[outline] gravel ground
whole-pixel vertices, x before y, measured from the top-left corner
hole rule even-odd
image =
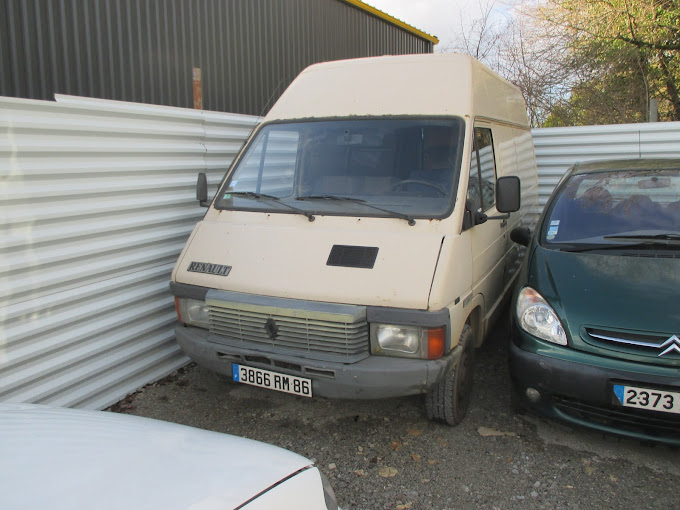
[[[680,460],[677,449],[661,445],[647,445],[570,427],[529,415],[516,415],[510,408],[505,331],[498,327],[477,354],[472,405],[463,423],[455,428],[427,421],[422,396],[376,401],[336,401],[302,398],[238,384],[193,364],[119,402],[112,410],[238,435],[281,446],[314,460],[334,485],[341,507],[346,510],[411,509],[516,509],[523,508],[567,509],[571,508],[662,509],[680,508]]]

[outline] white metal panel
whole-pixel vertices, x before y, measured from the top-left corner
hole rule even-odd
[[[669,122],[665,123],[631,124],[532,129],[539,173],[539,203],[542,210],[554,188],[569,167],[575,162],[608,159],[623,159],[645,157],[680,157],[680,122]]]
[[[51,404],[88,408],[104,408],[143,385],[177,369],[188,361],[174,341],[173,328],[176,319],[168,286],[170,271],[193,226],[205,212],[194,199],[197,172],[206,171],[213,190],[257,121],[256,117],[63,96],[55,102],[0,98],[0,342],[0,400]]]

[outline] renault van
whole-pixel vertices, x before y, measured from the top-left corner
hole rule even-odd
[[[498,315],[519,268],[520,252],[508,233],[537,217],[537,172],[524,101],[518,89],[469,56],[428,54],[357,59],[319,64],[305,69],[282,95],[236,157],[214,197],[208,201],[205,175],[199,175],[197,198],[209,208],[203,220],[196,225],[174,269],[171,284],[179,320],[175,335],[185,353],[198,363],[242,383],[307,397],[376,399],[424,393],[428,418],[456,425],[463,417],[469,404],[473,355]]]

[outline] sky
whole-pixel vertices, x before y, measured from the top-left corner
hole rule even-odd
[[[422,31],[435,36],[441,41],[435,47],[435,52],[440,52],[452,44],[456,33],[461,30],[461,18],[464,21],[477,18],[481,16],[480,4],[484,4],[486,0],[362,0],[363,2],[376,8]]]

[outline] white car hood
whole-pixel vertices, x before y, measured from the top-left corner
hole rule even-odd
[[[303,217],[278,214],[291,223],[269,224],[255,221],[245,224],[222,221],[204,221],[198,224],[175,268],[172,281],[205,287],[267,296],[326,302],[419,309],[427,309],[432,283],[443,238],[442,234],[430,229],[411,227],[403,220],[389,220],[392,230],[380,230],[365,228],[355,220],[321,217],[311,224]],[[329,257],[334,245],[378,248],[373,268],[328,265]],[[226,277],[190,271],[191,262],[229,266],[230,270]]]
[[[24,404],[0,404],[0,507],[5,510],[69,509],[184,510],[233,509],[289,476],[310,466],[312,461],[281,448],[251,440],[150,419],[105,412],[82,411]],[[309,506],[304,508],[325,508],[319,481],[320,506]],[[319,476],[316,467],[301,473],[315,472]]]

